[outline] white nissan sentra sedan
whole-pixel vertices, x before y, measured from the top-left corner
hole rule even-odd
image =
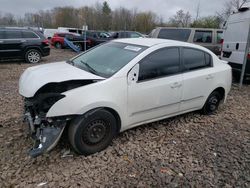
[[[226,62],[221,60],[208,49],[193,44],[170,40],[138,38],[140,39],[121,39],[108,42],[79,55],[66,62],[59,62],[36,66],[28,68],[22,75],[19,82],[19,93],[24,97],[25,111],[25,118],[29,125],[31,135],[35,142],[34,146],[28,153],[34,157],[51,150],[59,140],[64,130],[67,130],[70,143],[77,153],[87,155],[100,151],[106,148],[118,133],[136,126],[174,116],[192,111],[199,110],[205,114],[211,114],[216,111],[220,103],[225,101],[231,86],[231,68]]]

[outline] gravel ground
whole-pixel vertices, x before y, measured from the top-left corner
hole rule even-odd
[[[23,70],[32,65],[17,62],[1,62],[0,68],[0,187],[126,187],[250,187],[250,90],[250,86],[244,86],[241,90],[234,85],[226,103],[221,106],[217,114],[212,116],[204,116],[196,112],[149,124],[121,133],[105,151],[86,157],[76,155],[70,148],[66,139],[62,139],[53,151],[48,154],[32,159],[28,157],[27,151],[32,145],[31,139],[25,135],[25,125],[21,121],[23,103],[21,98],[18,94],[18,80]],[[51,55],[43,59],[42,63],[64,60],[76,55],[68,50],[52,50]]]

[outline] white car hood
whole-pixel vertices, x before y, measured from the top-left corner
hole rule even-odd
[[[21,95],[28,98],[34,96],[37,91],[38,90],[43,86],[49,83],[55,82],[61,82],[71,80],[94,80],[105,79],[105,78],[95,75],[80,69],[69,64],[65,62],[58,62],[56,63],[52,63],[41,65],[31,67],[26,69],[22,75],[21,76],[19,82],[19,91],[20,95]]]

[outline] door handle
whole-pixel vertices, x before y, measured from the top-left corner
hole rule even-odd
[[[26,40],[21,40],[21,42],[26,42]]]
[[[209,79],[213,79],[214,77],[214,76],[210,74],[208,75],[207,75],[206,79],[209,80]]]
[[[171,86],[172,89],[177,88],[179,88],[183,85],[180,83],[176,82],[172,85]]]

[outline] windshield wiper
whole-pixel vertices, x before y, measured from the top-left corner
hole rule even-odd
[[[74,66],[74,62],[70,60],[68,60],[65,62]]]
[[[98,75],[100,74],[87,63],[81,60],[81,63],[86,66],[89,71],[90,72],[94,74]]]

